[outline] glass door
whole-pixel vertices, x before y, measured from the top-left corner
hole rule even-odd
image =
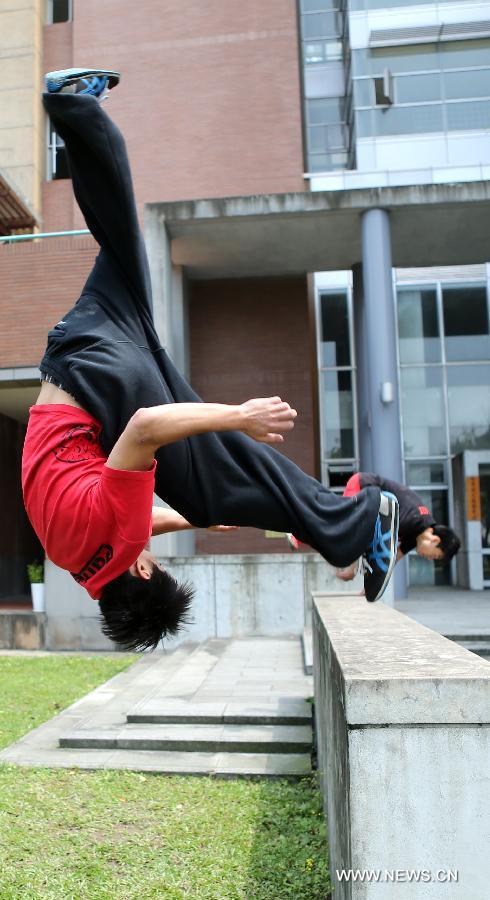
[[[479,465],[480,498],[481,518],[482,554],[483,578],[483,584],[485,588],[490,588],[490,463]]]

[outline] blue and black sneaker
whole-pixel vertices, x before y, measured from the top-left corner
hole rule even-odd
[[[113,88],[119,83],[120,73],[108,70],[84,68],[72,68],[68,69],[50,72],[45,75],[46,90],[50,93],[59,93],[86,94],[94,96],[99,99],[103,99],[105,92]]]
[[[362,560],[364,569],[364,587],[366,598],[370,603],[381,598],[389,582],[396,561],[398,538],[399,510],[397,498],[391,493],[383,491],[380,496],[380,502],[379,513],[376,521],[373,539]]]

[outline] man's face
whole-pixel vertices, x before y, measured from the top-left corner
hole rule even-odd
[[[158,562],[157,557],[148,550],[142,550],[137,559],[129,568],[129,573],[144,580],[149,580],[153,572],[154,565],[164,571],[164,567]]]
[[[438,560],[443,559],[444,555],[443,552],[439,546],[440,542],[439,536],[435,535],[432,528],[428,528],[417,537],[416,551],[419,556],[429,560]]]

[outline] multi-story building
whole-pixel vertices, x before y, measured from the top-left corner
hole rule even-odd
[[[355,468],[375,469],[414,485],[441,520],[452,522],[463,498],[454,496],[452,459],[463,450],[481,451],[482,522],[488,511],[490,428],[489,244],[490,178],[490,1],[346,0],[217,0],[211,4],[117,0],[0,0],[0,167],[33,219],[5,224],[5,234],[19,229],[61,235],[0,245],[2,348],[0,358],[0,422],[6,436],[1,448],[5,493],[19,467],[21,429],[36,389],[36,369],[48,329],[75,300],[97,251],[91,236],[65,234],[85,228],[71,191],[63,146],[43,112],[39,93],[42,71],[81,64],[119,69],[124,77],[106,106],[126,136],[154,277],[156,323],[165,342],[204,399],[237,402],[252,395],[283,394],[300,412],[298,423],[283,452],[338,491]],[[0,594],[4,599],[23,592],[24,565],[35,549],[17,492],[2,523],[3,534],[16,535],[15,548],[5,554]],[[283,552],[282,538],[246,529],[227,537],[199,532],[193,546],[174,544],[168,551],[205,554]],[[457,573],[413,558],[409,577],[416,583],[449,582]],[[479,582],[490,584],[489,530],[483,526]]]

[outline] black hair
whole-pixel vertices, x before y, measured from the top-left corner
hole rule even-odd
[[[434,534],[440,538],[439,548],[443,551],[445,561],[450,561],[455,554],[459,551],[461,545],[461,541],[454,531],[450,527],[442,525],[435,525],[432,530]]]
[[[188,583],[179,584],[169,573],[154,566],[149,580],[132,575],[127,571],[104,586],[99,604],[102,621],[101,627],[104,635],[121,646],[126,651],[154,650],[162,638],[169,634],[174,635],[186,624],[190,623],[189,610],[194,593],[194,587]]]

